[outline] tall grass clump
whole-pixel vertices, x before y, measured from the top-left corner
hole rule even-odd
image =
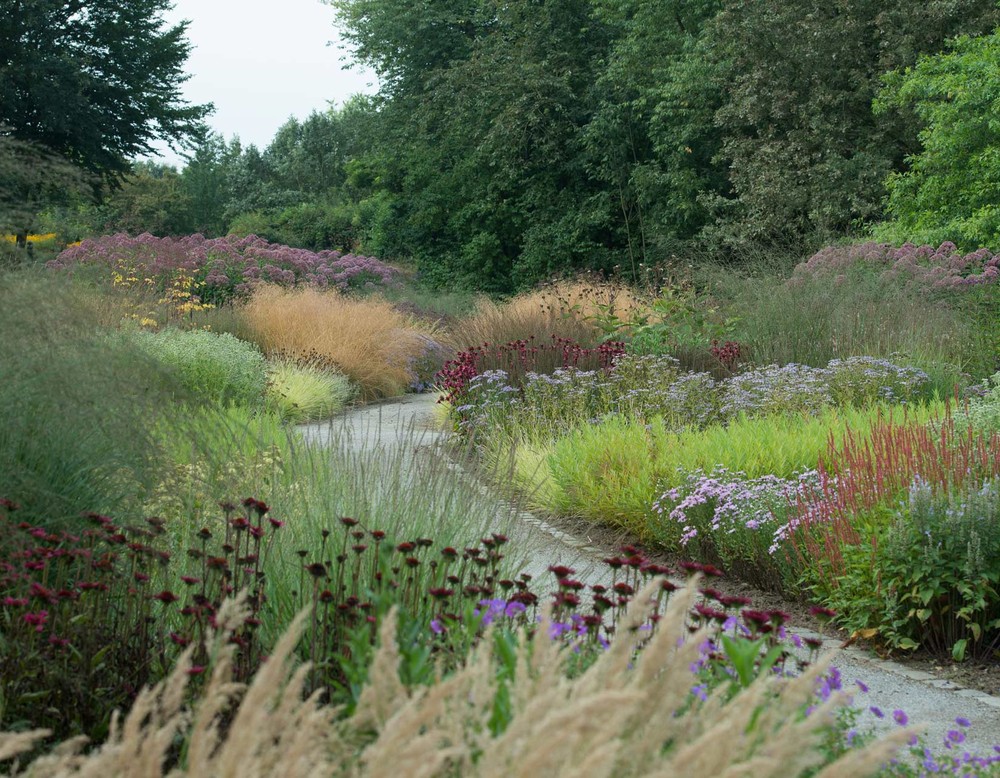
[[[253,338],[269,356],[305,360],[320,360],[343,373],[357,386],[365,400],[403,394],[413,379],[411,365],[422,356],[427,346],[425,328],[415,323],[384,300],[376,298],[356,299],[331,291],[322,291],[310,288],[287,290],[272,286],[257,288],[240,312]]]
[[[255,345],[240,340],[228,333],[215,333],[202,330],[184,330],[169,328],[158,331],[132,330],[125,335],[141,350],[174,374],[189,393],[222,404],[232,403],[256,406],[263,402],[267,378],[265,357]]]
[[[506,641],[484,639],[456,671],[417,691],[399,678],[403,659],[392,615],[381,624],[378,648],[354,713],[340,717],[317,697],[304,695],[310,671],[293,657],[306,621],[305,613],[293,622],[269,659],[246,686],[230,682],[236,647],[228,639],[247,615],[240,602],[227,604],[219,613],[213,641],[215,665],[207,683],[192,697],[189,693],[194,663],[191,649],[181,657],[169,679],[142,693],[126,717],[117,719],[106,742],[84,755],[81,742],[65,743],[52,754],[27,765],[26,773],[37,778],[76,772],[115,774],[140,769],[147,775],[281,774],[291,776],[322,775],[575,775],[602,776],[751,774],[765,776],[873,775],[911,736],[905,728],[865,747],[827,754],[823,745],[847,696],[834,693],[805,715],[827,663],[819,662],[798,678],[782,679],[766,672],[733,696],[719,692],[701,703],[692,697],[690,665],[698,661],[705,631],[690,636],[686,617],[696,590],[675,594],[652,635],[622,628],[608,650],[573,679],[564,672],[570,653],[543,636],[553,624],[546,615],[534,641],[521,633]],[[0,733],[0,760],[28,753],[47,732]],[[640,624],[660,582],[655,580],[637,599],[627,618],[630,624]],[[506,712],[498,724],[498,705]]]
[[[72,522],[81,510],[110,511],[129,517],[138,509],[139,498],[160,479],[162,450],[154,430],[161,424],[183,429],[184,420],[174,401],[186,393],[171,374],[131,343],[111,340],[97,327],[101,311],[87,292],[65,279],[27,271],[0,276],[0,464],[6,496],[22,505],[23,516],[57,526]]]
[[[355,390],[345,375],[312,363],[298,363],[284,358],[271,363],[268,368],[267,398],[283,421],[297,423],[328,418],[342,409],[355,396]]]
[[[147,506],[148,512],[168,520],[175,552],[184,554],[189,538],[204,527],[215,533],[225,528],[218,509],[220,499],[233,501],[254,494],[269,504],[273,516],[287,522],[279,555],[299,550],[315,550],[326,534],[339,528],[339,517],[350,517],[364,528],[381,530],[387,546],[416,538],[432,538],[436,546],[467,547],[471,540],[508,531],[517,501],[483,491],[475,481],[457,477],[448,459],[423,450],[431,443],[428,433],[416,428],[404,430],[397,445],[384,445],[372,429],[353,430],[336,419],[310,428],[308,438],[280,423],[276,414],[256,413],[238,406],[221,410],[214,408],[195,415],[183,433],[167,427],[159,431],[174,466],[151,492]],[[297,609],[295,592],[301,591],[301,564],[293,564],[288,572],[272,576],[272,597],[288,617],[288,608]],[[362,575],[372,576],[374,560],[365,556]],[[518,556],[513,550],[507,552],[511,562]],[[336,561],[335,555],[328,551],[326,561]]]
[[[836,273],[818,275],[798,272],[789,279],[781,275],[746,276],[729,273],[721,277],[716,287],[736,323],[733,335],[755,363],[824,365],[831,360],[861,355],[889,358],[927,371],[941,396],[950,396],[963,371],[981,377],[991,372],[992,345],[968,315],[947,294],[930,294],[909,288],[897,278],[879,275],[864,267],[846,266]]]
[[[534,339],[545,342],[553,336],[569,339],[585,347],[597,346],[605,334],[599,325],[600,318],[611,315],[630,316],[643,308],[640,298],[625,286],[608,282],[590,282],[580,280],[555,283],[501,302],[495,302],[485,298],[478,300],[475,311],[455,324],[451,338],[457,350],[494,343],[504,343]]]

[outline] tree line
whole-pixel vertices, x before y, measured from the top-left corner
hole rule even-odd
[[[892,239],[952,239],[969,244],[994,241],[1000,224],[992,198],[995,138],[991,84],[997,82],[999,8],[993,0],[636,0],[479,0],[330,0],[334,16],[359,62],[378,74],[380,92],[284,125],[264,150],[213,136],[201,137],[181,172],[152,164],[138,165],[123,187],[98,206],[77,207],[75,214],[93,228],[170,233],[243,231],[310,248],[356,247],[385,259],[412,259],[427,280],[504,293],[567,269],[619,269],[624,275],[693,247],[733,262],[776,247],[803,254],[832,241],[877,233]]]

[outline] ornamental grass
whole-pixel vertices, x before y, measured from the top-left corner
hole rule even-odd
[[[782,678],[765,673],[732,698],[720,692],[692,704],[690,665],[698,659],[704,633],[689,634],[686,617],[697,590],[692,585],[674,597],[652,634],[625,628],[591,666],[572,679],[563,672],[567,654],[556,641],[518,639],[513,679],[502,679],[496,668],[502,663],[493,640],[483,639],[457,671],[424,688],[410,689],[399,680],[400,659],[393,613],[380,627],[380,645],[356,709],[349,717],[323,704],[318,695],[303,695],[310,668],[293,660],[307,614],[301,613],[247,686],[231,681],[234,647],[227,638],[246,618],[245,598],[228,601],[219,613],[213,639],[215,661],[206,686],[187,704],[193,654],[185,652],[167,680],[140,694],[129,713],[116,717],[107,741],[86,754],[82,739],[70,739],[34,761],[13,767],[11,774],[37,777],[70,775],[317,775],[634,776],[862,776],[876,773],[912,734],[902,727],[883,739],[830,760],[823,754],[822,741],[846,697],[835,693],[805,716],[799,713],[812,701],[826,662],[818,662],[798,678]],[[0,760],[28,753],[47,736],[45,730],[0,733]],[[643,622],[660,581],[656,579],[636,600],[627,617],[636,626]],[[497,695],[505,694],[511,708],[508,723],[496,734],[490,724]]]
[[[413,379],[412,367],[423,355],[428,346],[427,327],[417,324],[386,301],[378,298],[352,298],[335,292],[306,288],[287,290],[274,286],[264,286],[256,289],[247,303],[239,310],[252,338],[268,355],[323,363],[340,371],[359,387],[363,400],[403,394]]]

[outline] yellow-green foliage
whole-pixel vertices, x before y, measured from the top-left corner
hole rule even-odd
[[[672,597],[666,614],[638,656],[634,650],[646,634],[622,627],[612,645],[584,672],[571,680],[563,670],[567,652],[543,637],[518,641],[515,677],[508,683],[511,723],[495,736],[489,724],[502,683],[494,640],[484,638],[463,667],[425,689],[409,689],[399,681],[400,656],[393,615],[382,622],[379,648],[354,715],[342,719],[316,695],[302,699],[309,667],[295,665],[292,657],[306,614],[296,620],[247,688],[230,682],[234,646],[225,640],[244,614],[239,604],[227,603],[218,614],[219,631],[213,653],[217,660],[208,682],[190,705],[185,703],[193,650],[185,652],[169,679],[140,695],[127,716],[114,722],[107,742],[84,755],[80,740],[69,741],[15,773],[36,778],[70,775],[98,775],[189,776],[472,776],[747,776],[791,778],[809,773],[819,778],[873,775],[912,734],[904,728],[822,767],[821,743],[846,695],[836,694],[806,717],[798,714],[815,696],[815,684],[828,663],[820,661],[797,679],[782,679],[767,672],[729,701],[720,693],[692,706],[690,664],[697,660],[705,634],[689,635],[685,618],[696,594],[694,585]],[[46,736],[44,731],[0,733],[0,760],[25,753]],[[626,623],[639,625],[660,581],[656,581],[636,599]]]
[[[347,297],[336,292],[305,288],[290,290],[269,286],[259,288],[240,311],[250,335],[267,354],[303,360],[318,359],[337,367],[357,386],[366,399],[403,394],[412,379],[411,365],[424,353],[428,328],[419,326],[383,299]]]
[[[562,515],[576,516],[624,528],[643,537],[672,545],[678,538],[660,536],[662,522],[652,522],[651,504],[664,490],[683,483],[683,475],[699,469],[708,472],[720,466],[754,479],[771,473],[784,479],[817,466],[832,439],[839,442],[847,428],[865,433],[881,415],[926,422],[943,413],[943,404],[904,409],[879,406],[867,409],[830,409],[817,416],[774,415],[754,418],[740,417],[725,425],[714,425],[702,430],[690,429],[671,431],[660,418],[647,425],[615,416],[598,425],[583,425],[554,441],[531,441],[498,445],[493,454],[495,461],[514,456],[513,474],[520,487],[533,496],[534,506]]]
[[[288,360],[278,360],[270,365],[267,372],[268,376],[267,395],[269,401],[283,420],[295,423],[329,418],[343,408],[354,396],[355,392],[349,381],[344,375],[312,363],[298,363]]]

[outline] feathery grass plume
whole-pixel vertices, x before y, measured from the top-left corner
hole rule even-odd
[[[552,610],[545,613],[532,641],[521,633],[511,694],[515,712],[507,728],[494,737],[488,724],[500,681],[496,669],[493,635],[487,632],[461,668],[430,686],[407,690],[398,680],[399,648],[394,612],[385,617],[380,632],[381,640],[360,705],[353,717],[321,704],[316,695],[302,699],[309,666],[293,667],[291,658],[306,614],[300,614],[234,707],[243,688],[228,681],[233,651],[225,631],[240,623],[241,603],[227,606],[214,647],[215,670],[190,710],[183,705],[192,656],[186,652],[168,680],[141,695],[122,724],[115,721],[109,741],[89,755],[81,755],[78,740],[32,762],[21,774],[38,778],[50,776],[161,775],[169,767],[171,775],[396,776],[476,775],[492,778],[546,774],[557,776],[794,776],[819,765],[823,758],[815,744],[844,697],[833,696],[807,717],[801,714],[827,664],[821,663],[799,678],[781,679],[766,673],[729,701],[721,690],[703,705],[692,699],[689,660],[698,653],[703,634],[689,635],[684,614],[696,594],[696,582],[676,594],[654,630],[628,629],[647,617],[661,581],[655,580],[641,592],[610,649],[576,680],[561,671],[566,652],[547,638]],[[846,754],[817,773],[825,778],[874,774],[913,732],[900,728],[883,740]],[[30,750],[40,734],[0,734],[0,754],[7,758]]]
[[[410,365],[424,353],[429,327],[414,322],[383,299],[347,297],[333,291],[322,291],[311,288],[287,290],[274,286],[263,286],[256,289],[248,302],[240,310],[250,335],[266,353],[302,360],[319,360],[337,368],[358,386],[366,399],[398,395],[404,392],[412,379]]]
[[[499,344],[535,337],[539,342],[546,342],[551,335],[557,335],[574,341],[586,347],[592,347],[600,343],[602,332],[593,319],[603,312],[613,311],[623,318],[628,318],[646,307],[627,287],[608,284],[591,284],[579,281],[557,283],[550,287],[525,293],[504,302],[494,302],[484,297],[478,301],[474,312],[460,321],[453,329],[451,339],[453,347],[461,349],[486,343]]]

